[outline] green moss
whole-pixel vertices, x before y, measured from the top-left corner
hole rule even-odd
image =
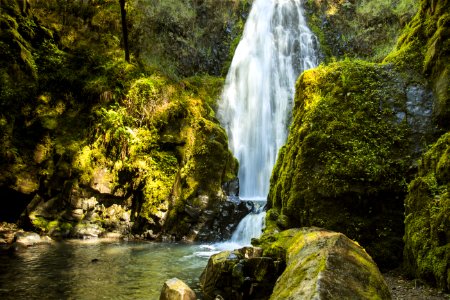
[[[278,210],[280,214],[287,216],[288,220],[276,219],[277,227],[318,226],[342,232],[362,243],[377,260],[398,260],[401,254],[401,216],[396,213],[402,209],[401,196],[406,192],[405,173],[411,161],[408,156],[412,148],[408,145],[410,131],[406,122],[397,120],[396,114],[405,110],[406,97],[395,79],[397,74],[388,67],[361,61],[346,60],[304,72],[298,81],[293,120],[286,146],[281,151],[272,175],[269,197],[270,206]],[[379,251],[386,248],[390,249],[390,254]]]
[[[450,255],[450,238],[448,230],[450,225],[449,221],[450,209],[449,185],[450,179],[449,174],[450,132],[440,138],[421,159],[417,176],[409,185],[409,191],[405,203],[406,210],[405,227],[405,266],[410,273],[436,285],[443,290],[450,290],[450,284],[448,280]]]
[[[32,223],[35,228],[39,231],[48,234],[53,235],[51,234],[61,233],[65,235],[67,235],[73,227],[74,225],[71,223],[66,221],[56,220],[48,220],[42,217],[36,217],[32,219]]]
[[[278,279],[270,299],[311,299],[319,296],[344,299],[358,297],[366,299],[387,299],[389,295],[388,289],[375,263],[359,245],[341,234],[313,227],[308,228],[291,229],[277,233],[264,233],[260,240],[264,255],[268,255],[285,261],[287,266],[283,273]],[[338,284],[345,280],[345,285]]]
[[[375,1],[337,1],[333,0],[317,1],[312,0],[306,2],[307,17],[309,26],[318,38],[320,45],[320,49],[326,61],[331,63],[335,58],[340,59],[346,57],[359,58],[377,62],[382,61],[394,46],[403,26],[409,21],[417,10],[418,6],[416,1],[408,0],[403,0],[394,2],[389,0]]]
[[[449,57],[446,53],[450,51],[450,44],[449,40],[450,34],[449,26],[450,18],[448,12],[448,1],[442,1],[436,2],[424,0],[420,2],[420,7],[418,12],[405,29],[400,37],[395,50],[386,57],[385,62],[393,63],[398,69],[403,71],[406,76],[417,80],[418,76],[425,76],[432,84],[434,92],[436,96],[435,113],[439,125],[446,129],[450,128],[450,120],[449,99],[450,80],[448,67],[449,63]]]

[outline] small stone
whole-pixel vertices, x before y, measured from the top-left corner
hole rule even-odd
[[[189,286],[179,279],[173,278],[166,281],[163,286],[160,296],[159,300],[196,300],[196,294]]]
[[[41,242],[41,238],[39,235],[39,234],[32,232],[17,232],[15,236],[15,242],[21,244],[25,246],[31,246],[37,244]]]

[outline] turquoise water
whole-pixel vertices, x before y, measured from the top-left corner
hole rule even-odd
[[[207,262],[211,250],[200,245],[185,244],[118,242],[84,241],[64,241],[49,245],[39,245],[11,255],[4,253],[0,255],[0,299],[159,299],[160,291],[165,280],[175,277],[183,280],[198,293],[198,279]]]

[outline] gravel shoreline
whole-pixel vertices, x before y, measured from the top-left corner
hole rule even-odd
[[[442,292],[435,288],[429,286],[420,280],[414,279],[408,279],[401,269],[397,269],[384,273],[382,273],[390,289],[393,300],[450,300],[450,295]]]

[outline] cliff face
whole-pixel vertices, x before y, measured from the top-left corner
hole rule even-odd
[[[227,56],[211,69],[207,66],[180,69],[179,60],[163,69],[157,63],[145,64],[145,55],[135,50],[145,46],[131,34],[134,55],[132,64],[125,63],[120,45],[119,7],[116,1],[30,2],[24,1],[2,0],[0,47],[2,51],[0,62],[1,85],[0,89],[1,113],[0,133],[3,146],[1,150],[0,196],[3,207],[0,218],[13,222],[19,220],[23,226],[58,236],[96,236],[111,231],[123,234],[135,233],[147,238],[202,239],[226,238],[247,208],[227,202],[223,184],[236,178],[237,163],[228,149],[226,134],[215,117],[214,107],[223,82],[221,78],[206,75],[186,78],[181,76],[202,70],[217,73],[224,67]],[[216,11],[222,18],[229,19],[230,33],[225,31],[227,23],[216,23],[210,28],[225,35],[221,48],[228,51],[232,40],[240,31],[231,25],[242,16],[237,13],[247,4],[236,2],[236,8],[230,10],[224,6]],[[128,1],[129,28],[148,17],[137,9],[143,4],[138,1]],[[161,29],[160,37],[165,38],[169,31]],[[221,215],[232,216],[231,220],[226,220]],[[210,39],[219,39],[219,33]]]
[[[269,198],[268,231],[299,226],[317,226],[342,232],[361,243],[381,267],[393,267],[402,261],[404,217],[403,212],[408,183],[417,171],[417,160],[428,146],[448,129],[448,87],[448,1],[422,1],[416,15],[404,29],[395,48],[380,64],[351,59],[331,63],[306,72],[298,79],[293,119],[287,143],[281,151],[272,175]],[[324,37],[326,50],[340,55],[341,41],[335,42],[326,39],[330,33],[325,25]],[[335,22],[345,14],[336,17],[328,16],[328,20]],[[411,236],[408,232],[404,239],[408,244]],[[363,57],[356,52],[348,56]],[[332,8],[332,1],[324,1]],[[346,27],[349,21],[345,21],[341,26]],[[348,2],[351,7],[357,4]]]

